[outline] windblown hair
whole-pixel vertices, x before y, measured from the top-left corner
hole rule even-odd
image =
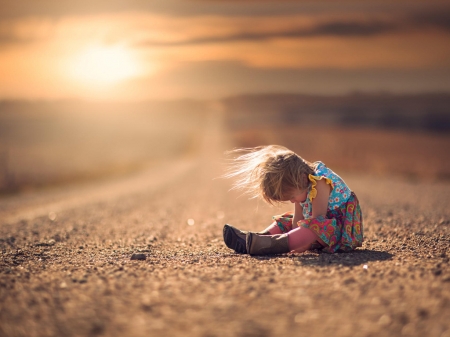
[[[260,197],[268,203],[273,204],[282,201],[290,189],[296,188],[302,190],[306,189],[309,185],[308,174],[314,174],[314,165],[302,158],[292,151],[282,146],[274,145],[251,148],[245,148],[229,151],[228,154],[237,155],[232,161],[224,178],[237,178],[233,185],[232,189],[241,190],[252,198]]]

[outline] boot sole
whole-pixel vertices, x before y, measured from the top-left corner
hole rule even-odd
[[[252,235],[250,234],[246,236],[246,251],[250,252],[251,250],[252,239]],[[251,255],[254,255],[252,254],[248,253]]]
[[[223,231],[224,242],[228,248],[232,249],[237,253],[241,254],[245,254],[247,253],[246,244],[245,240],[244,240],[237,235],[232,228],[227,225],[225,225]]]

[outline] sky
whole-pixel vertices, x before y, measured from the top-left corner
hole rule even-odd
[[[243,94],[268,93],[298,93],[324,95],[343,95],[355,92],[371,92],[414,93],[450,91],[450,5],[440,1],[327,1],[185,0],[144,1],[90,0],[69,1],[51,0],[0,0],[0,99],[52,100],[67,99],[134,101],[157,99],[214,99]]]

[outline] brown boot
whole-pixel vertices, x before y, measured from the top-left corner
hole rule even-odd
[[[240,230],[226,223],[223,229],[223,235],[224,241],[227,247],[234,250],[236,253],[245,254],[247,253],[246,244],[246,235],[250,232]],[[252,234],[261,235],[269,235],[270,233],[266,231],[255,233]]]
[[[247,231],[242,231],[230,225],[226,224],[225,225],[223,229],[223,235],[224,241],[227,247],[234,250],[236,253],[245,254],[247,253],[246,246],[246,237]]]
[[[266,236],[258,235],[254,233],[247,233],[246,238],[246,250],[248,254],[253,255],[260,255],[279,254],[288,253],[290,250],[288,246],[288,238],[287,234],[268,235]]]

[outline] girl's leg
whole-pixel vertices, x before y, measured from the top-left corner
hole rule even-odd
[[[247,231],[243,231],[228,224],[225,224],[223,231],[223,235],[224,241],[227,247],[233,249],[236,253],[245,254],[247,253],[246,246],[246,239]],[[280,234],[283,232],[278,227],[276,222],[275,222],[263,231],[253,234],[260,235],[264,235],[266,236],[276,234]]]
[[[318,235],[311,230],[307,228],[301,227],[291,230],[288,234],[288,241],[289,249],[299,253],[308,250],[315,241],[319,241],[323,245],[325,245],[322,240],[319,239]]]
[[[268,234],[273,235],[286,233],[290,232],[293,228],[293,216],[292,212],[286,212],[286,213],[279,215],[274,216],[273,219],[274,220],[271,225],[264,230]]]
[[[275,221],[270,225],[266,228],[266,229],[261,232],[259,232],[263,235],[270,235],[281,234],[283,233],[277,224],[277,222]]]
[[[224,241],[227,247],[233,249],[237,253],[244,254],[248,253],[246,241],[247,241],[247,236],[249,232],[240,230],[226,223],[223,229],[223,233]],[[249,233],[262,238],[269,238],[269,242],[271,237],[275,234],[279,234],[283,233],[275,221],[269,227],[262,231],[257,233]],[[286,246],[286,252],[288,252],[287,243],[287,237],[283,240],[285,241],[284,245]]]

